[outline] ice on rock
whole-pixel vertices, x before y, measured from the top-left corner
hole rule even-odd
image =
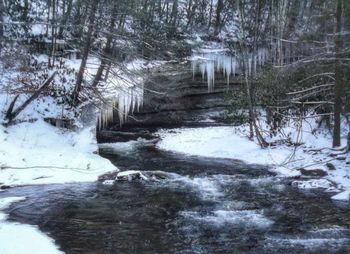
[[[116,93],[115,99],[110,103],[106,107],[106,108],[102,110],[100,115],[98,119],[98,123],[101,128],[107,126],[107,123],[113,121],[114,117],[115,117],[114,112],[117,111],[120,125],[121,125],[127,120],[128,116],[136,111],[139,111],[143,104],[143,92],[144,94],[143,84],[139,84],[129,87],[121,87]]]
[[[193,76],[199,71],[202,75],[203,80],[206,76],[208,87],[209,92],[213,91],[214,87],[215,79],[215,72],[222,73],[227,80],[228,84],[231,75],[236,72],[236,60],[234,56],[228,54],[227,50],[214,50],[213,51],[207,50],[202,50],[194,52],[191,59],[192,61],[192,66]]]
[[[228,49],[213,50],[215,49],[201,49],[192,53],[191,62],[193,75],[194,77],[197,72],[201,73],[203,79],[206,78],[208,86],[208,91],[212,92],[214,88],[215,78],[215,72],[222,73],[225,78],[229,84],[231,77],[235,76],[239,69],[239,59],[235,56],[229,53]],[[248,59],[248,69],[249,75],[256,72],[258,66],[262,65],[266,62],[267,56],[267,51],[264,49],[260,49],[254,57],[251,54]]]

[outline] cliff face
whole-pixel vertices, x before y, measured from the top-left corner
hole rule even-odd
[[[188,66],[180,65],[176,64],[158,69],[156,72],[148,73],[148,78],[144,86],[144,104],[140,111],[129,116],[127,120],[121,127],[117,118],[112,121],[105,129],[98,131],[97,138],[99,142],[112,142],[129,140],[137,137],[133,134],[137,132],[139,137],[147,137],[148,130],[165,127],[169,128],[183,126],[202,126],[218,124],[213,121],[218,119],[219,115],[227,109],[229,103],[225,98],[225,94],[233,86],[241,85],[232,77],[229,85],[223,75],[219,73],[215,73],[215,87],[213,91],[208,92],[208,85],[206,79],[199,74],[193,77],[192,72]]]

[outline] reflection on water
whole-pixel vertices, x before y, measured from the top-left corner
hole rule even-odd
[[[1,195],[29,196],[27,200],[13,205],[10,210],[10,219],[31,224],[37,224],[43,231],[48,232],[65,253],[297,253],[350,253],[350,208],[346,206],[336,206],[324,193],[310,192],[302,192],[292,187],[288,179],[280,179],[267,172],[265,168],[236,161],[186,157],[159,151],[153,148],[136,147],[118,155],[114,154],[110,148],[102,150],[105,156],[111,158],[121,169],[156,170],[163,171],[164,178],[159,181],[144,182],[140,181],[129,182],[125,181],[118,182],[113,186],[106,186],[99,183],[73,184],[42,186],[30,186],[15,188]]]

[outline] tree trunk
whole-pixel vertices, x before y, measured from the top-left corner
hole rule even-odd
[[[97,9],[98,1],[92,0],[91,3],[92,1],[90,8],[90,15],[88,31],[87,33],[85,46],[84,46],[81,64],[79,69],[75,86],[73,93],[72,100],[73,105],[77,105],[78,101],[79,94],[81,89],[81,85],[82,83],[85,70],[90,49],[92,42],[92,38],[95,19],[95,14]]]
[[[342,62],[339,58],[339,54],[341,53],[342,49],[341,25],[342,21],[342,0],[337,0],[336,17],[336,24],[335,47],[336,56],[335,69],[335,86],[334,91],[335,95],[334,114],[334,118],[333,141],[333,148],[341,145],[340,133],[341,131],[341,116],[342,106],[343,84]]]
[[[56,19],[55,21],[56,15],[56,1],[54,0],[52,2],[52,11],[51,28],[51,51],[48,60],[48,64],[49,68],[54,66],[55,58],[56,41],[55,36],[56,38]]]
[[[4,26],[3,21],[4,23],[5,8],[2,0],[0,0],[0,42],[4,41],[3,40],[4,32]],[[2,50],[2,43],[0,43],[0,54]]]
[[[53,80],[57,72],[54,72],[43,84],[40,88],[36,91],[20,106],[15,110],[13,111],[14,106],[18,96],[15,97],[15,98],[10,105],[9,109],[7,110],[6,117],[8,119],[8,123],[9,123],[21,112],[35,99],[39,96],[42,91],[48,87],[48,86]]]
[[[221,29],[221,13],[223,9],[224,6],[223,1],[224,0],[218,0],[217,4],[216,13],[215,30],[214,34],[216,37],[219,33]]]
[[[71,14],[73,3],[72,5],[73,0],[68,0],[68,3],[67,10],[64,14],[62,20],[60,24],[59,32],[58,33],[58,38],[62,39],[63,37],[63,33],[67,22]]]
[[[102,75],[109,61],[107,59],[111,56],[107,56],[111,53],[113,38],[113,34],[115,27],[116,22],[117,12],[116,4],[114,4],[111,16],[110,26],[108,31],[109,33],[107,37],[107,41],[102,54],[101,63],[98,69],[94,78],[92,86],[96,87],[102,79]]]

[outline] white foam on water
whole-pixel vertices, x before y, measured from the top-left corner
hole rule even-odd
[[[286,248],[297,247],[305,249],[314,250],[317,248],[327,248],[327,250],[341,248],[339,247],[350,246],[350,242],[349,235],[350,230],[342,227],[332,227],[330,228],[318,228],[308,231],[304,235],[291,236],[271,237],[267,238],[265,246],[275,248]]]
[[[265,177],[247,178],[245,176],[235,175],[223,175],[219,174],[217,175],[213,175],[213,178],[217,180],[219,182],[225,185],[226,184],[242,183],[243,182],[247,183],[253,187],[267,187],[271,186],[273,188],[277,190],[279,189],[283,189],[285,187],[282,183],[281,185],[281,179],[270,176]]]
[[[110,150],[114,152],[123,154],[131,152],[140,147],[147,145],[149,142],[145,139],[140,138],[138,139],[125,142],[107,143],[102,143],[98,144],[98,147],[102,149],[106,149]]]
[[[181,216],[198,221],[206,223],[210,223],[211,225],[218,226],[228,225],[238,227],[242,227],[257,228],[262,229],[270,227],[273,223],[273,221],[265,217],[260,210],[247,210],[233,211],[221,210],[217,210],[207,214],[202,214],[198,212],[192,211],[184,211],[180,213]]]
[[[232,201],[226,201],[222,203],[222,208],[225,210],[246,210],[250,208],[253,204],[248,203],[248,202],[236,200]]]
[[[338,248],[349,244],[349,239],[347,238],[337,238],[339,239],[331,238],[315,238],[305,239],[299,238],[301,239],[293,238],[288,239],[276,238],[270,238],[266,240],[266,246],[268,246],[274,248],[283,247],[281,248],[301,247],[305,249],[314,250],[315,248],[319,248],[326,247],[329,251],[329,248],[333,247],[334,248]]]
[[[220,197],[223,196],[220,186],[216,180],[211,177],[194,177],[194,178],[187,176],[183,176],[173,173],[169,173],[170,178],[168,179],[167,184],[175,184],[176,186],[185,187],[189,187],[195,191],[202,199],[206,199],[215,200]]]

